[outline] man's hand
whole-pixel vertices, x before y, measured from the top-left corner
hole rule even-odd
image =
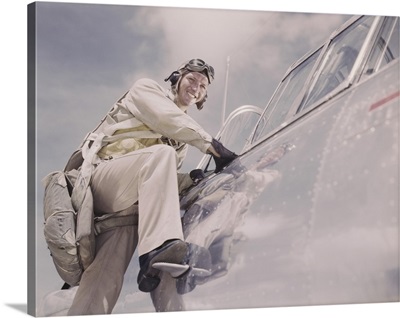
[[[208,152],[212,155],[216,165],[215,173],[219,172],[226,166],[236,158],[239,157],[233,152],[232,152],[223,146],[222,143],[213,138],[211,145],[208,150]]]

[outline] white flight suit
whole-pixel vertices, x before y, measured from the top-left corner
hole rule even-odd
[[[91,183],[95,215],[113,213],[131,209],[138,202],[139,212],[138,225],[118,227],[103,233],[96,237],[96,256],[93,262],[84,272],[76,295],[67,315],[103,314],[112,312],[122,287],[124,274],[136,247],[140,256],[156,248],[169,239],[184,239],[180,216],[177,170],[181,165],[187,149],[186,144],[194,146],[205,154],[213,138],[186,113],[187,107],[179,108],[173,101],[173,94],[150,79],[141,79],[119,100],[115,104],[104,120],[88,137],[82,148],[84,159],[92,162]],[[96,144],[101,144],[100,151],[91,151],[91,147]]]

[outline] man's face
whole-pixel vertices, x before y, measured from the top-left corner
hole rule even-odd
[[[188,106],[196,103],[202,100],[205,96],[207,92],[208,80],[206,76],[201,73],[196,72],[192,72],[183,76],[180,82],[179,89],[178,87],[177,102],[178,106]]]

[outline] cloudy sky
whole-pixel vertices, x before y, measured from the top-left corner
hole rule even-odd
[[[271,96],[278,82],[290,64],[320,43],[337,27],[352,15],[331,13],[289,13],[252,9],[201,9],[130,5],[125,4],[117,5],[50,2],[39,2],[37,8],[37,118],[37,205],[38,217],[37,242],[38,300],[46,293],[59,287],[59,281],[42,236],[41,202],[44,191],[39,181],[48,173],[63,168],[67,159],[79,144],[86,132],[92,129],[112,105],[139,77],[151,77],[162,84],[165,77],[185,60],[196,57],[203,58],[216,69],[216,78],[209,90],[209,97],[203,110],[192,109],[189,114],[214,136],[220,127],[228,56],[230,60],[228,84],[227,113],[244,104],[253,104],[263,108]],[[201,158],[201,152],[192,149],[183,168],[186,172],[194,167]],[[348,13],[363,13],[352,9]]]
[[[230,58],[228,83],[227,114],[242,104],[253,104],[263,108],[272,94],[277,83],[291,63],[317,45],[348,16],[319,14],[283,13],[214,9],[198,9],[143,7],[139,6],[47,3],[37,3],[37,105],[38,175],[41,176],[50,170],[62,168],[68,156],[78,145],[87,131],[94,128],[109,108],[139,77],[150,77],[163,84],[163,79],[187,59],[200,57],[216,68],[216,78],[210,87],[208,100],[202,112],[193,109],[189,112],[206,130],[215,136],[220,126],[228,56]],[[186,170],[195,166],[201,154],[195,149],[197,160],[186,163]]]

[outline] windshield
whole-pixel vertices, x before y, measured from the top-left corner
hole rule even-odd
[[[316,51],[288,73],[278,87],[270,102],[262,115],[256,128],[251,142],[254,143],[263,139],[271,133],[286,126],[288,121],[298,112],[305,109],[319,101],[329,99],[330,95],[349,85],[349,77],[362,47],[368,34],[374,19],[371,15],[360,19],[333,38],[329,43],[327,48],[321,48]]]
[[[330,93],[348,78],[374,19],[374,17],[364,17],[334,38],[330,44],[326,54],[325,55],[320,72],[313,88],[304,104],[303,109],[308,107],[323,97]]]
[[[298,98],[300,98],[302,90],[315,63],[321,51],[321,49],[314,53],[296,68],[291,71],[281,83],[268,106],[263,114],[257,127],[253,138],[253,142],[257,141],[279,126],[284,125],[284,121],[288,113],[295,101],[299,103]]]

